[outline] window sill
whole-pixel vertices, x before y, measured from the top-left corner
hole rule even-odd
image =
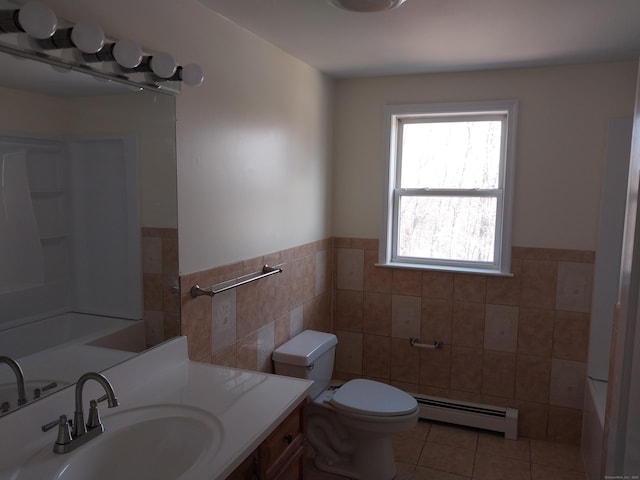
[[[503,272],[495,270],[478,268],[429,265],[406,263],[393,263],[390,262],[386,263],[376,263],[375,266],[385,268],[392,268],[409,269],[427,271],[435,271],[455,273],[472,274],[502,277],[513,277],[515,274],[508,272]]]

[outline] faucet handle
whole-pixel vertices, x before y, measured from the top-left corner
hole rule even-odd
[[[61,415],[58,420],[46,424],[41,427],[43,432],[49,431],[56,426],[58,426],[58,433],[56,442],[54,446],[54,452],[57,445],[64,445],[69,444],[72,440],[71,432],[69,423],[66,415]]]
[[[90,406],[87,423],[86,425],[87,429],[92,429],[98,427],[102,427],[101,421],[97,404],[101,400],[95,401],[97,400],[90,400]]]

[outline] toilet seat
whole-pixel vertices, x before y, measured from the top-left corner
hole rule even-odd
[[[346,383],[336,390],[329,403],[338,410],[361,415],[380,417],[391,417],[408,415],[417,411],[417,400],[403,391],[389,385],[374,381],[363,379],[354,379]]]

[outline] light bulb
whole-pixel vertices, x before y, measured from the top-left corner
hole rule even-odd
[[[89,22],[80,22],[71,29],[71,40],[76,47],[81,51],[85,53],[95,53],[101,50],[104,45],[105,35],[103,31],[99,25]]]
[[[143,57],[143,54],[141,49],[136,42],[126,39],[115,42],[112,50],[113,56],[117,63],[123,67],[132,69],[140,65]]]
[[[36,1],[27,3],[19,9],[18,16],[18,20],[19,26],[30,36],[42,40],[50,38],[55,33],[57,26],[57,17],[51,9],[42,3]]]
[[[204,74],[202,69],[199,65],[195,64],[190,64],[185,66],[180,69],[180,77],[183,82],[187,85],[192,86],[198,86],[203,82],[204,78]]]
[[[177,64],[174,58],[170,54],[166,53],[159,53],[153,55],[150,60],[150,67],[153,73],[159,77],[164,78],[168,78],[172,77],[175,73],[177,68]]]

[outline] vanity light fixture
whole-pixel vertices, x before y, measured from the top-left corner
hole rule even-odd
[[[397,7],[403,4],[407,0],[328,0],[329,3],[344,10],[355,12],[377,12],[389,10]]]
[[[38,1],[29,1],[18,9],[0,10],[0,50],[15,55],[44,61],[58,68],[84,71],[104,79],[117,81],[138,87],[180,93],[180,82],[190,86],[197,86],[203,82],[204,74],[202,68],[195,64],[179,66],[173,56],[167,53],[145,53],[135,41],[129,39],[107,40],[100,26],[90,22],[82,21],[74,25],[64,20],[59,20],[51,9]]]
[[[39,2],[33,1],[27,3],[16,10],[6,10],[0,11],[0,32],[8,33],[21,32],[25,32],[30,36],[37,39],[46,39],[52,36],[55,32],[58,24],[58,20],[54,12],[49,7]]]

